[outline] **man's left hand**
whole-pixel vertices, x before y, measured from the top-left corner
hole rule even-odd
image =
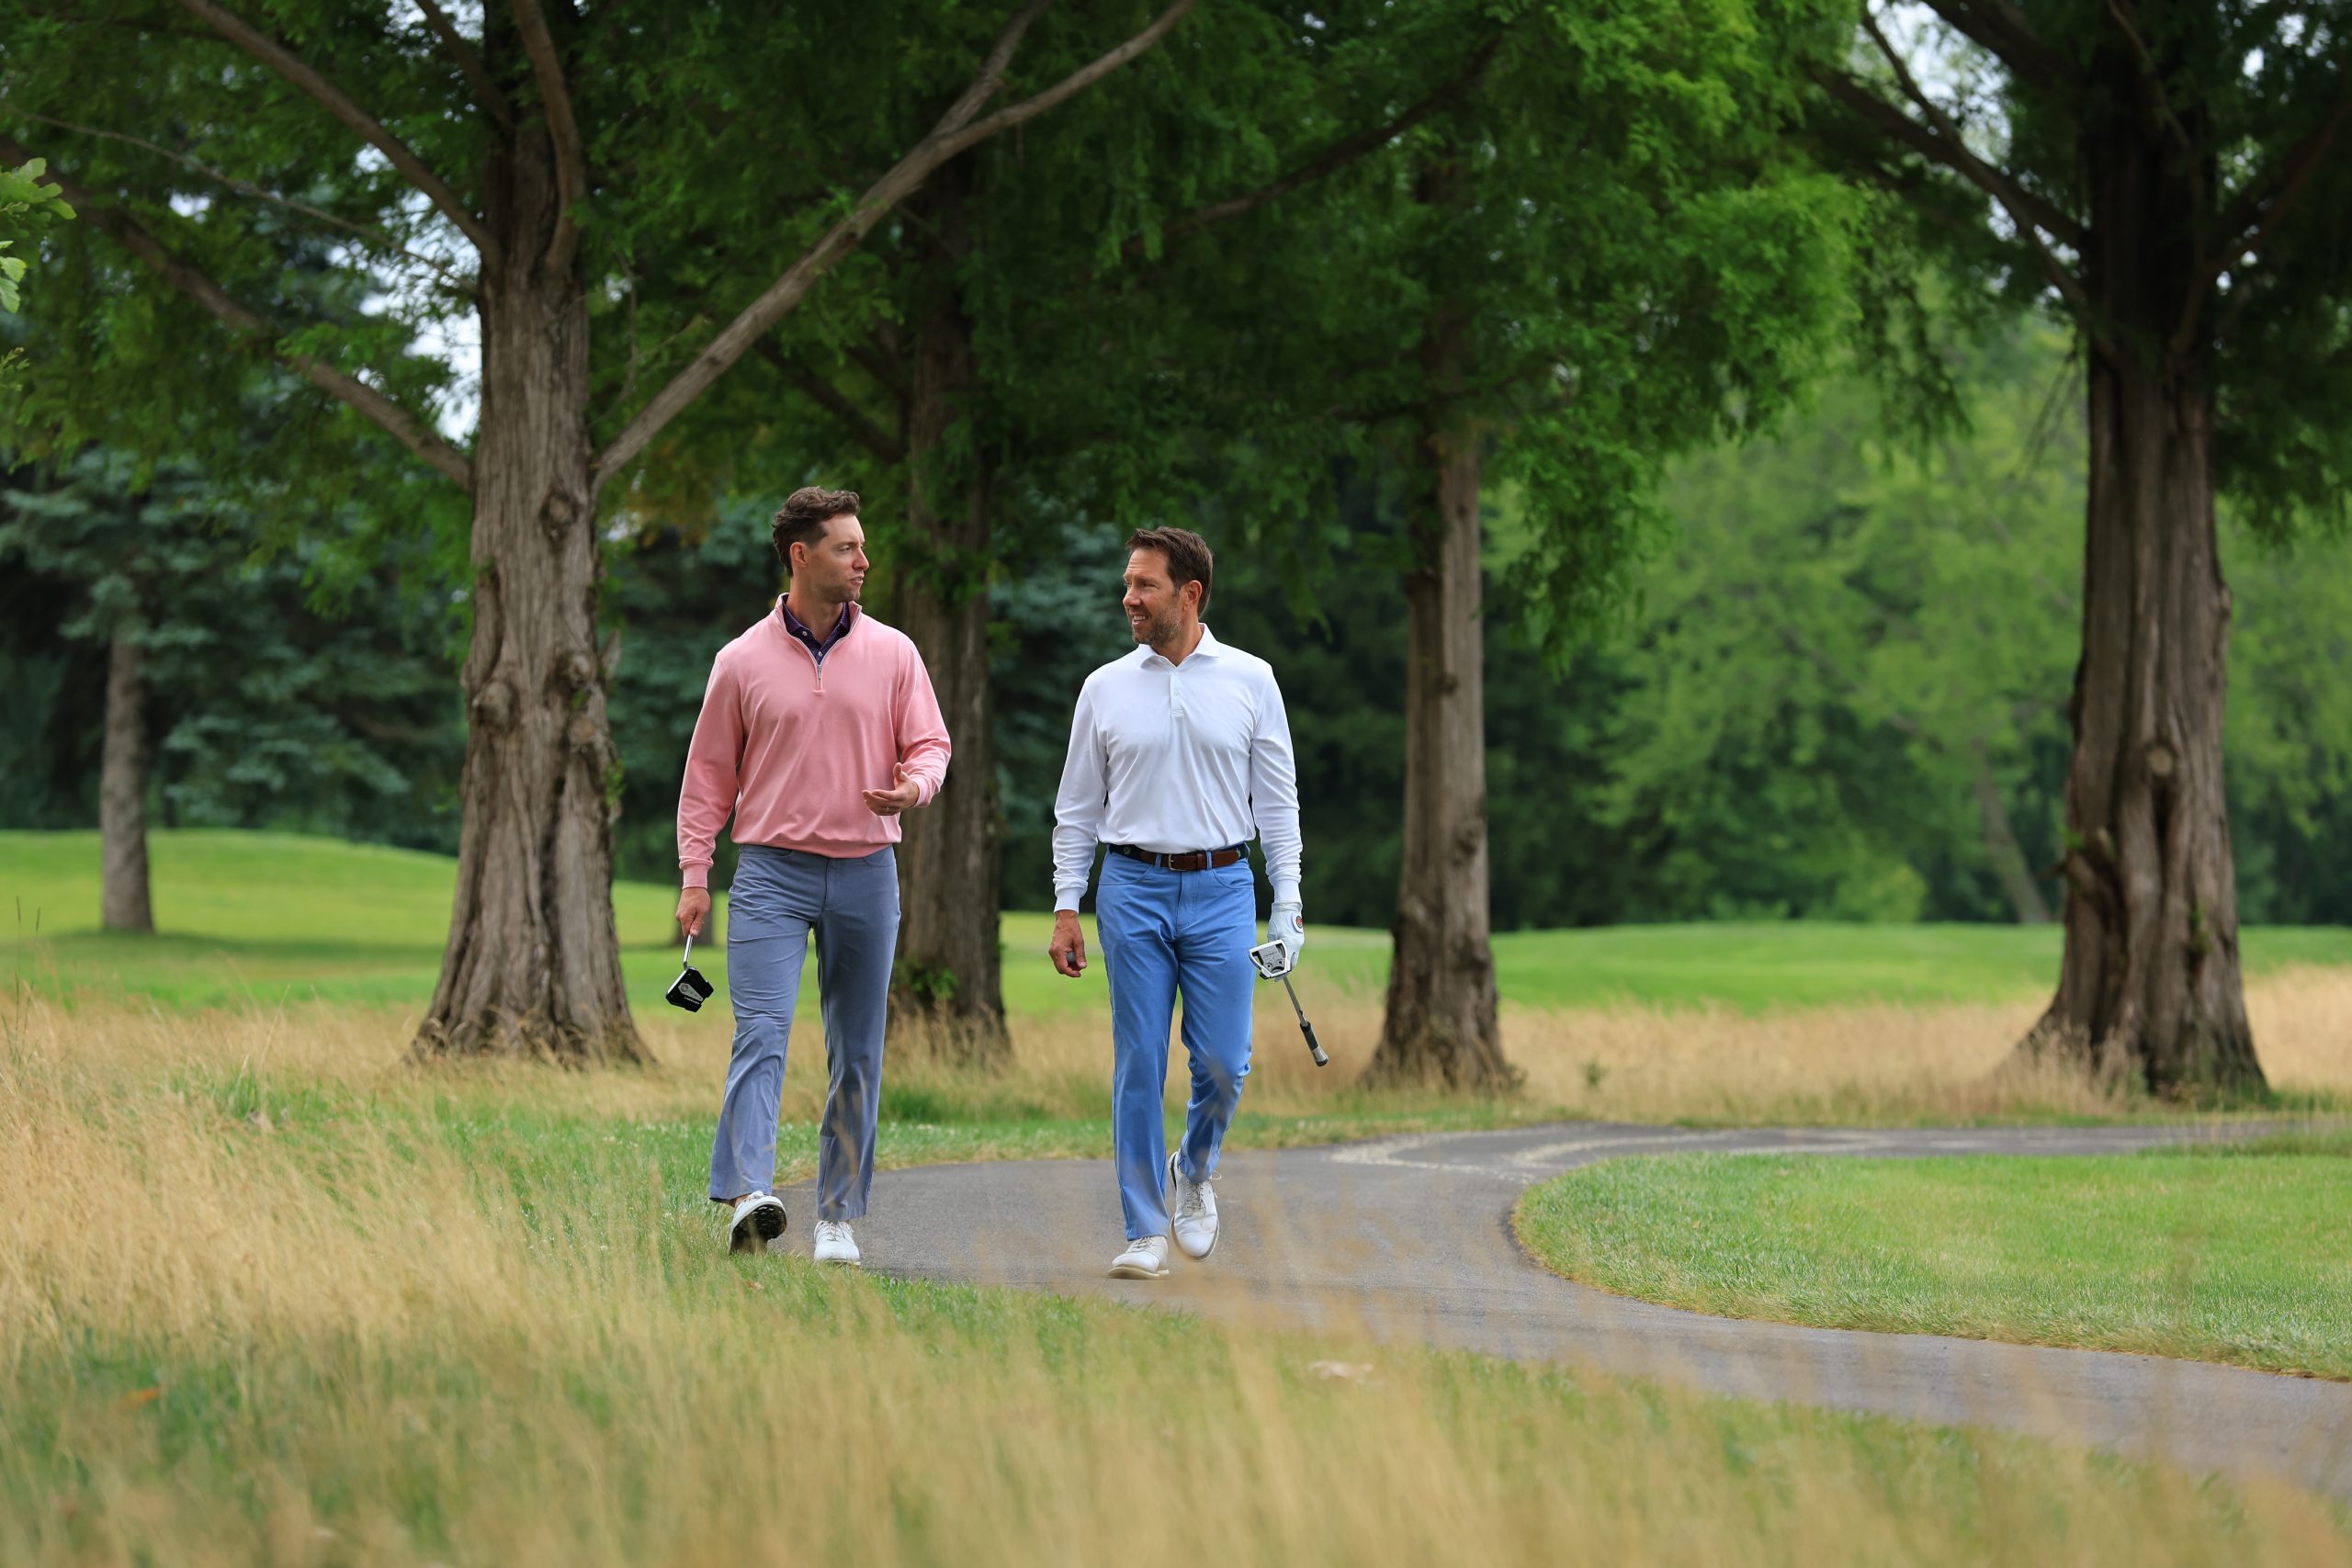
[[[894,816],[921,805],[921,785],[910,775],[903,762],[895,766],[896,787],[880,790],[870,789],[861,792],[864,802],[869,810],[878,816]]]
[[[1303,905],[1298,902],[1282,902],[1272,907],[1267,928],[1268,940],[1283,943],[1291,965],[1295,968],[1299,961],[1306,940],[1303,922]]]

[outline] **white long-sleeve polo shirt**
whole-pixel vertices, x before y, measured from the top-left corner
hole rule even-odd
[[[1284,705],[1271,666],[1263,660],[1220,643],[1204,626],[1198,646],[1179,664],[1143,646],[1092,672],[1080,694],[1057,803],[1054,844],[1056,908],[1076,911],[1088,884],[1097,843],[1117,843],[1165,854],[1220,849],[1259,839],[1276,903],[1299,900],[1301,846],[1295,761]]]

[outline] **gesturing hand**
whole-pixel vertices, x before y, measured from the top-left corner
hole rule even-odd
[[[921,805],[921,785],[910,775],[903,763],[895,764],[896,786],[890,789],[861,791],[863,801],[870,811],[878,816],[894,816]]]

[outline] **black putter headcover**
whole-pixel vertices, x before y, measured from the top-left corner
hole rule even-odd
[[[673,1005],[689,1011],[696,1011],[715,992],[715,987],[687,961],[683,961],[682,972],[665,994],[665,999]],[[690,933],[686,939],[684,959],[690,960],[693,938]]]

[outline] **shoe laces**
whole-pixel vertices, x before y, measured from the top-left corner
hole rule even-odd
[[[820,1239],[834,1240],[848,1240],[850,1235],[849,1227],[845,1222],[819,1220],[816,1226],[817,1235]]]
[[[1180,1218],[1205,1218],[1207,1213],[1207,1201],[1208,1182],[1182,1178],[1180,1168],[1178,1173],[1182,1189],[1182,1197],[1178,1213]]]

